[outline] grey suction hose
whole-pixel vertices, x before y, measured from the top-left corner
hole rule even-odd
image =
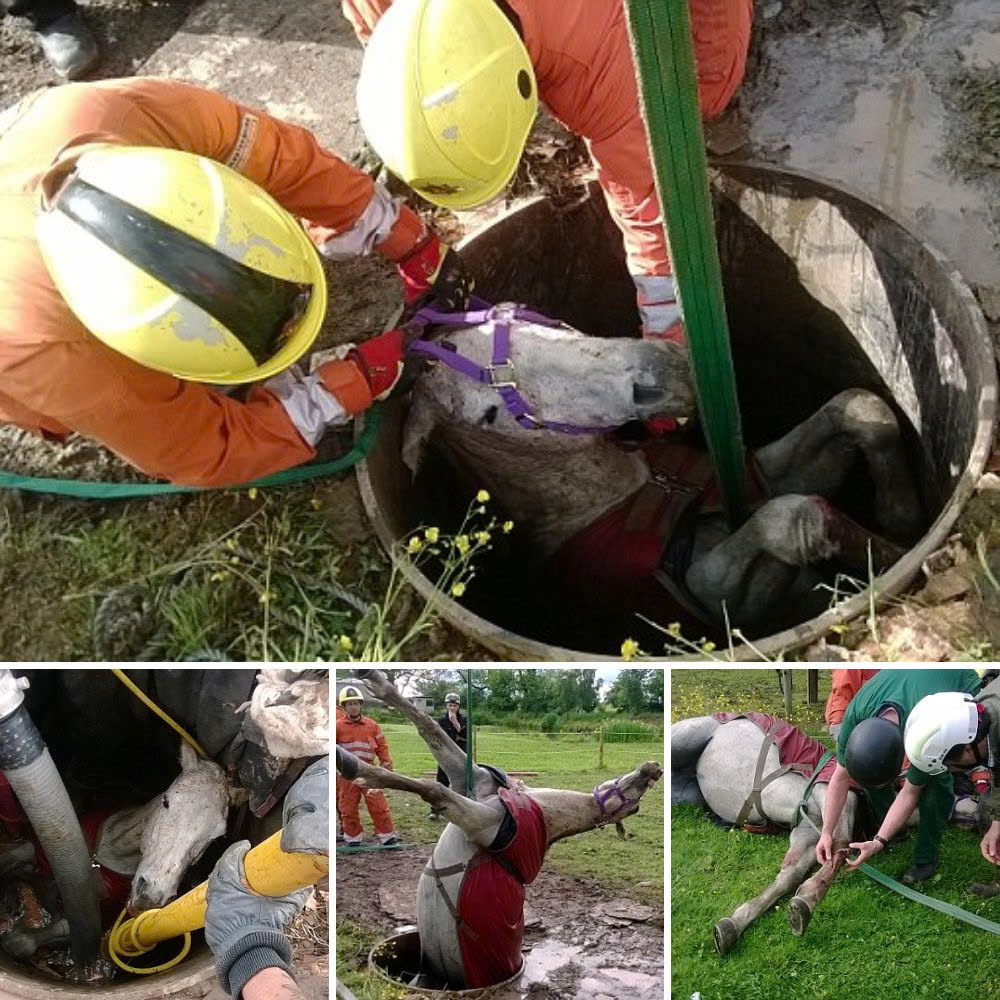
[[[45,744],[23,705],[22,687],[27,686],[25,679],[15,679],[10,669],[0,669],[0,767],[33,827],[47,857],[60,893],[70,929],[72,956],[77,963],[90,963],[98,957],[101,934],[101,923],[98,895],[91,873],[91,857],[78,820],[60,776]]]

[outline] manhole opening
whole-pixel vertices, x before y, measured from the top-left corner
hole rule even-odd
[[[731,166],[714,180],[718,240],[746,443],[757,447],[789,431],[842,389],[865,387],[891,404],[900,422],[928,524],[939,545],[981,470],[995,405],[995,370],[982,319],[968,289],[936,253],[879,210],[820,181],[761,167]],[[621,241],[595,185],[590,201],[566,213],[540,201],[520,208],[472,238],[462,251],[477,276],[477,293],[491,301],[518,300],[595,336],[631,335],[638,327],[634,290],[621,250]],[[616,654],[625,635],[642,639],[637,619],[580,612],[530,550],[521,546],[515,532],[487,557],[463,598],[467,630],[490,643],[503,629],[504,652],[537,652],[540,644],[597,655]],[[379,445],[388,454],[372,459],[371,488],[382,522],[396,538],[421,523],[454,528],[480,483],[464,481],[441,454],[432,452],[413,485],[399,459],[399,425]],[[833,502],[855,519],[873,526],[871,489],[860,469]],[[920,569],[912,549],[890,572],[896,591]],[[759,633],[763,639],[795,626],[798,640],[810,630],[799,622],[777,618]],[[648,649],[660,649],[663,638],[652,632]],[[830,595],[819,594],[816,616],[823,611]],[[461,610],[449,615],[462,628]],[[403,423],[401,409],[389,422]]]

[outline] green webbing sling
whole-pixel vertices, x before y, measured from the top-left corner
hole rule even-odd
[[[696,81],[688,0],[625,0],[643,112],[660,202],[665,219],[678,297],[681,302],[703,429],[721,489],[725,510],[732,530],[748,517],[745,458],[710,198]]]
[[[858,869],[871,879],[909,899],[949,916],[996,935],[1000,935],[1000,924],[951,904],[919,892],[897,881],[864,862]],[[818,834],[820,832],[808,815],[807,804],[817,777],[825,765],[835,755],[833,750],[826,752],[817,765],[807,785],[796,811],[796,820],[800,814]]]
[[[472,799],[476,798],[472,777],[473,773],[474,748],[473,743],[472,702],[472,673],[471,668],[467,671],[467,706],[466,710],[467,720],[466,776],[466,797]]]
[[[50,493],[87,499],[119,499],[177,493],[209,492],[201,488],[162,483],[127,483],[93,482],[22,476],[0,472],[0,488],[14,488],[28,491]],[[333,475],[353,466],[370,452],[377,437],[381,421],[381,410],[379,404],[375,404],[367,412],[362,432],[349,452],[332,462],[307,464],[288,469],[252,482],[229,488],[239,488],[283,486]]]

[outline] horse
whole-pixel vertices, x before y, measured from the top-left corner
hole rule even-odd
[[[755,509],[747,521],[731,533],[722,512],[719,494],[705,450],[668,438],[639,449],[625,447],[611,432],[632,421],[661,416],[685,419],[695,415],[695,399],[686,352],[674,343],[588,336],[520,307],[506,304],[458,315],[426,310],[419,314],[409,357],[431,362],[415,378],[403,433],[401,458],[415,478],[433,437],[450,463],[488,490],[552,567],[569,595],[603,610],[640,611],[657,621],[690,620],[717,630],[726,621],[747,629],[762,625],[780,609],[799,607],[797,622],[822,610],[816,566],[833,560],[866,577],[870,559],[879,572],[903,555],[902,544],[916,537],[924,518],[894,412],[879,396],[862,388],[840,392],[788,433],[748,455],[748,479]],[[885,537],[853,521],[830,503],[861,458],[874,489],[874,521]]]
[[[451,786],[401,775],[387,769],[368,765],[337,747],[337,767],[342,776],[366,787],[396,789],[416,794],[448,820],[418,883],[417,919],[421,950],[427,971],[454,990],[491,986],[517,974],[522,962],[524,886],[536,878],[549,845],[570,836],[611,823],[623,834],[622,820],[639,811],[641,797],[661,778],[662,768],[655,761],[644,762],[631,772],[598,785],[592,793],[530,787],[489,765],[472,764],[472,797],[467,797],[466,755],[429,716],[410,704],[378,670],[357,670],[357,674],[380,700],[405,715],[414,725],[448,777]]]
[[[784,720],[758,713],[720,713],[678,721],[671,726],[671,805],[692,804],[706,808],[725,824],[744,825],[769,833],[777,827],[791,828],[789,847],[775,881],[759,895],[741,904],[727,917],[720,919],[713,928],[713,941],[720,956],[729,952],[749,925],[784,896],[794,891],[788,910],[790,929],[797,937],[805,933],[814,911],[845,861],[850,841],[868,840],[877,828],[873,814],[854,789],[850,790],[833,836],[833,857],[807,879],[816,862],[815,848],[819,840],[827,786],[837,761],[832,757],[817,774],[816,769],[829,748]],[[965,828],[975,826],[983,803],[968,795],[956,796],[951,821]],[[906,825],[915,827],[920,817],[916,809]],[[814,782],[809,799],[802,801],[810,781]]]

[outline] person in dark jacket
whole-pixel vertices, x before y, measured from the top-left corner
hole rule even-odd
[[[458,693],[450,692],[445,697],[447,712],[438,719],[438,724],[447,735],[463,752],[467,752],[467,742],[468,730],[467,719],[460,711],[460,699]],[[437,773],[437,781],[447,787],[451,784],[445,771],[438,766]],[[432,809],[427,817],[436,821],[440,818],[440,813]]]

